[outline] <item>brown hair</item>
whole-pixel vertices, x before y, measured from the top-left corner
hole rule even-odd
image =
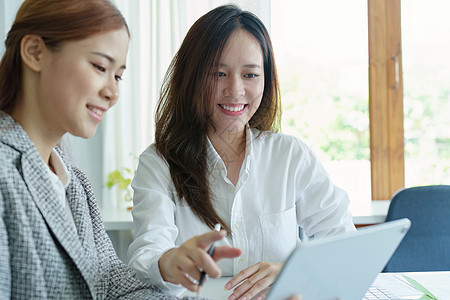
[[[41,37],[49,49],[56,51],[64,41],[73,40],[80,40],[93,35],[125,27],[129,35],[129,30],[125,20],[118,9],[109,0],[72,0],[68,1],[54,0],[25,0],[19,10],[5,42],[6,50],[0,62],[0,109],[8,112],[12,110],[21,88],[22,66],[20,51],[22,37],[28,34],[35,34]]]
[[[279,88],[277,74],[270,37],[265,27],[259,18],[250,12],[241,10],[236,5],[225,5],[213,9],[195,22],[188,32],[179,50],[172,61],[165,78],[156,112],[155,144],[158,151],[166,160],[180,201],[186,201],[195,214],[211,228],[217,223],[221,223],[226,230],[231,233],[230,229],[218,215],[214,209],[211,200],[211,192],[209,187],[207,162],[206,158],[207,134],[208,127],[213,125],[211,121],[211,105],[216,83],[211,77],[215,70],[227,41],[233,32],[240,29],[245,30],[254,36],[261,46],[264,63],[264,90],[261,103],[258,109],[249,121],[249,126],[264,131],[278,131],[281,117]]]

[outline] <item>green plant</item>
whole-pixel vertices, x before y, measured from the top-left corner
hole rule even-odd
[[[128,202],[132,200],[132,191],[130,186],[131,182],[131,178],[133,177],[133,172],[128,168],[121,168],[116,170],[115,170],[108,174],[107,182],[106,184],[109,189],[117,185],[120,191],[124,192],[124,199]]]

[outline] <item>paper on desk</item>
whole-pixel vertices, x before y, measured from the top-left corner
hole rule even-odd
[[[414,288],[409,284],[407,282],[401,275],[401,273],[380,273],[377,277],[371,287],[380,287],[381,289],[385,289],[389,291],[394,294],[400,299],[420,299],[424,294]]]
[[[446,271],[440,272],[410,272],[401,274],[397,274],[396,277],[404,281],[405,280],[414,286],[414,283],[404,278],[403,275],[405,275],[418,283],[422,286],[439,300],[445,299],[449,299],[450,291],[450,272]],[[421,291],[427,294],[429,294],[425,291]],[[421,289],[416,287],[419,291]]]
[[[424,297],[420,298],[426,299],[439,300],[436,296],[423,286],[420,283],[406,275],[402,275],[406,280],[406,281],[418,290],[423,293],[424,293]]]

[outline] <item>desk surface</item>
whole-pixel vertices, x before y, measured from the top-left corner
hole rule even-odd
[[[399,287],[397,283],[393,282],[394,278],[402,274],[406,275],[418,281],[427,289],[440,299],[450,299],[450,272],[410,272],[406,273],[380,273],[376,279],[373,286],[377,286],[400,292],[396,295],[402,295],[400,299],[418,299],[414,297],[412,298],[408,297],[409,292],[404,290],[408,287]],[[224,288],[226,282],[231,278],[227,277],[215,279],[210,278],[206,281],[199,296],[211,299],[226,300],[231,293],[231,291],[225,291]],[[181,295],[184,296],[195,296],[198,294],[188,291],[187,291]]]
[[[353,215],[353,220],[355,225],[372,224],[381,223],[385,221],[386,216],[389,206],[390,200],[376,200],[363,205],[353,206],[351,208]],[[110,231],[115,230],[129,230],[133,228],[133,222],[131,212],[125,208],[119,208],[105,207],[100,210],[106,230]]]
[[[228,291],[223,288],[227,282],[231,277],[216,278],[218,279],[210,278],[207,279],[202,287],[201,293],[198,296],[199,296],[211,299],[218,299],[216,300],[228,299],[228,296],[231,295],[232,291]],[[197,296],[196,292],[187,291],[182,294],[182,296]]]

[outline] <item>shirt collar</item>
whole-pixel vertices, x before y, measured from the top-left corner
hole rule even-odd
[[[55,171],[55,172],[59,179],[62,183],[65,189],[69,185],[70,179],[70,175],[67,168],[62,159],[59,153],[54,149],[53,148],[50,157],[50,161]]]
[[[226,168],[220,156],[215,149],[211,142],[209,138],[207,138],[207,162],[210,175],[216,167],[222,168]],[[248,170],[253,156],[253,142],[255,135],[254,129],[250,129],[247,124],[245,128],[246,134],[246,143],[245,156],[243,164],[245,164],[245,169]]]

